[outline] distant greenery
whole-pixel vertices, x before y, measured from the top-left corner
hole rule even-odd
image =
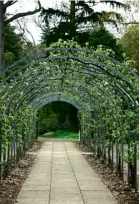
[[[131,60],[131,66],[138,74],[139,72],[139,25],[131,25],[127,30],[124,35],[120,40],[119,42],[119,46],[122,50],[122,53],[125,53],[127,57]]]
[[[104,48],[108,49],[112,49],[114,51],[115,55],[114,57],[118,60],[120,61],[124,60],[123,53],[121,47],[121,46],[122,45],[118,44],[118,40],[115,35],[108,30],[107,30],[105,26],[97,25],[99,26],[96,26],[92,29],[89,31],[87,39],[87,42],[89,46],[89,48],[96,50],[99,46],[100,45],[101,47],[101,44]]]
[[[78,139],[78,133],[74,132],[66,131],[65,130],[63,131],[50,132],[43,134],[45,135],[40,136],[43,137],[45,137],[43,138],[50,136],[52,139],[52,137],[54,138],[58,138],[62,139],[60,138],[67,139]]]
[[[47,132],[54,132],[58,130],[68,130],[72,132],[73,131],[78,130],[78,124],[77,113],[77,109],[73,106],[67,103],[63,102],[55,102],[48,104],[39,110],[38,117],[39,131],[39,135],[42,135]]]
[[[4,49],[5,61],[5,65],[6,67],[11,64],[20,59],[21,57],[22,59],[23,54],[23,50],[24,44],[22,40],[21,36],[16,33],[16,27],[10,25],[6,25],[5,28],[5,42]]]
[[[112,7],[119,8],[121,8],[125,10],[128,9],[128,5],[125,3],[115,0],[117,1],[107,0],[109,1],[104,0],[100,1],[101,6],[106,4],[110,6],[110,11],[98,11],[96,12],[94,8],[94,7],[98,6],[96,1],[84,1],[78,0],[76,1],[74,0],[69,3],[62,1],[59,7],[56,4],[55,8],[42,8],[41,14],[42,20],[45,24],[43,28],[42,38],[42,42],[46,44],[47,46],[54,42],[57,42],[59,39],[68,40],[74,39],[76,41],[81,45],[85,43],[86,43],[88,34],[89,32],[89,28],[91,28],[95,26],[96,25],[100,25],[109,24],[117,26],[117,22],[118,23],[123,21],[123,17],[120,13],[112,11]]]

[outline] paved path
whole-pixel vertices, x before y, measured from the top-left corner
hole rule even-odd
[[[18,204],[115,204],[117,203],[111,193],[99,178],[98,174],[94,172],[81,153],[72,142],[54,141],[46,141],[39,152],[37,158],[33,167],[25,182],[19,195],[17,201]]]

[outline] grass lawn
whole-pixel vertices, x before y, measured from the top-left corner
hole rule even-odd
[[[78,139],[79,137],[78,133],[67,131],[58,131],[54,132],[48,132],[41,136],[41,137],[45,138],[45,137],[49,138],[49,136],[52,138],[67,139]]]

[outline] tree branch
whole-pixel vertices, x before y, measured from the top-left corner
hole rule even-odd
[[[23,17],[22,21],[18,21],[20,20],[18,18],[17,21],[16,21],[18,25],[19,29],[19,32],[22,34],[20,34],[23,39],[26,43],[29,43],[29,40],[27,40],[26,33],[27,33],[31,36],[34,46],[36,45],[35,39],[34,38],[31,32],[28,30],[27,25],[27,19],[26,22],[24,18]]]
[[[4,5],[4,7],[5,9],[10,6],[16,3],[18,0],[13,1],[15,0],[10,0],[12,1],[7,1]]]
[[[42,32],[44,29],[44,27],[39,17],[36,19],[34,16],[34,20],[33,20],[37,27],[38,26],[41,30]]]
[[[40,11],[41,9],[41,4],[39,0],[38,2],[39,8],[34,10],[35,11],[30,11],[16,14],[10,18],[5,21],[5,25],[21,17],[23,17],[27,16],[32,15]]]

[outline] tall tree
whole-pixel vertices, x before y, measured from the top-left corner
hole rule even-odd
[[[105,48],[108,49],[108,48],[114,51],[115,56],[114,56],[117,60],[122,61],[124,61],[124,56],[122,50],[122,48],[118,42],[119,40],[120,39],[116,37],[111,31],[107,30],[108,29],[104,26],[96,26],[91,30],[90,29],[89,34],[87,38],[87,41],[89,45],[89,47],[93,47],[95,49],[100,45],[101,45]]]
[[[3,73],[4,71],[4,37],[5,39],[4,27],[11,22],[17,19],[25,16],[32,15],[40,11],[41,9],[41,5],[39,0],[38,2],[38,8],[37,8],[33,11],[24,12],[18,13],[14,15],[9,18],[7,18],[6,14],[7,8],[17,3],[20,0],[11,0],[9,1],[0,1],[0,73]]]
[[[119,7],[125,9],[129,7],[124,3],[119,2],[121,1],[108,0],[96,1],[97,0],[89,1],[84,1],[78,0],[76,1],[70,1],[70,4],[65,5],[67,4],[63,2],[62,2],[60,10],[59,8],[54,9],[52,8],[47,8],[49,9],[42,8],[41,16],[43,17],[43,21],[45,22],[46,26],[44,29],[42,37],[43,41],[47,43],[45,44],[49,44],[52,42],[56,41],[61,38],[64,39],[70,39],[74,38],[74,39],[79,41],[81,38],[85,39],[87,35],[87,31],[90,25],[90,27],[92,27],[96,24],[100,24],[109,23],[117,25],[117,22],[122,22],[123,20],[122,16],[118,13],[113,11],[106,11],[96,12],[94,7],[98,5],[96,4],[108,4],[113,7]],[[58,23],[53,26],[51,25],[51,21],[53,17],[57,17],[58,21]]]
[[[111,48],[113,51],[116,46],[117,42],[117,38],[109,31],[103,26],[97,26],[93,28],[89,33],[89,37],[88,42],[89,42],[89,46],[93,46],[93,47],[97,48],[98,45],[103,45],[104,47]]]
[[[136,25],[131,25],[126,32],[122,38],[120,39],[119,44],[121,47],[123,52],[126,53],[126,54],[132,61],[131,65],[134,70],[138,73],[139,73],[139,26],[138,24]]]
[[[22,57],[24,44],[20,35],[15,32],[15,27],[10,25],[11,24],[9,24],[5,26],[5,38],[4,51],[5,61],[5,65],[6,67],[15,61],[21,58]]]

